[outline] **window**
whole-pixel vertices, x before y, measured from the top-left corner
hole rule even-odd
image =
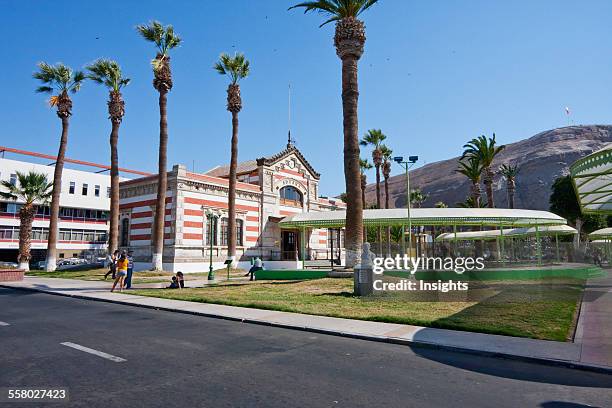
[[[82,186],[82,194],[83,196],[87,196],[88,192],[88,184],[84,183]]]
[[[221,246],[227,246],[228,244],[228,218],[222,218],[221,221],[221,231],[220,242]]]
[[[107,187],[107,198],[110,198],[111,196],[111,187]]]
[[[280,189],[280,198],[281,205],[297,206],[302,207],[302,196],[301,192],[292,186],[286,186]]]
[[[11,185],[15,186],[17,183],[17,175],[15,174],[10,174],[10,181],[9,181]]]
[[[124,218],[121,222],[120,244],[120,246],[124,247],[129,246],[129,220],[128,218]]]
[[[75,182],[70,182],[69,185],[69,194],[75,194]]]
[[[59,255],[59,259],[63,259],[65,256],[65,254],[64,253],[60,253]]]
[[[243,246],[243,220],[237,218],[236,223],[236,242],[237,246]]]
[[[100,197],[100,187],[99,185],[95,185],[94,189],[94,193],[95,197]]]
[[[229,219],[227,218],[221,218],[221,246],[228,246],[228,239],[229,233],[228,235]],[[240,219],[236,219],[236,246],[243,246],[243,221]]]

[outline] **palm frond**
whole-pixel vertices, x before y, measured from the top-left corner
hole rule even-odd
[[[129,84],[130,80],[129,78],[124,78],[119,64],[115,60],[100,59],[85,67],[89,73],[88,73],[87,78],[105,86],[111,91],[118,92],[125,86]]]
[[[242,79],[247,77],[250,72],[250,62],[248,61],[243,53],[236,52],[233,57],[226,53],[222,53],[219,58],[219,61],[215,63],[213,67],[219,74],[228,76],[231,80],[231,84],[237,84]]]
[[[41,61],[38,65],[38,71],[33,74],[33,78],[39,80],[43,85],[36,88],[36,93],[54,93],[59,94],[70,91],[73,93],[77,92],[80,88],[85,76],[83,72],[79,71],[74,72],[71,68],[61,63],[53,65]]]
[[[379,0],[318,0],[314,1],[308,1],[297,4],[288,9],[303,8],[305,13],[316,11],[330,17],[319,26],[321,27],[331,22],[340,20],[349,17],[357,17],[376,3]]]
[[[147,24],[141,24],[136,26],[136,29],[141,36],[146,40],[154,43],[162,56],[167,56],[170,49],[174,48],[180,45],[182,39],[175,33],[172,25],[163,26],[159,21],[154,20]]]

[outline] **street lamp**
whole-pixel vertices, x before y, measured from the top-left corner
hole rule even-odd
[[[409,156],[407,160],[405,161],[403,156],[397,156],[392,159],[400,165],[405,168],[406,180],[407,218],[408,218],[408,246],[411,257],[411,230],[412,228],[410,210],[410,190],[409,173],[409,169],[418,161],[419,157],[417,156]]]
[[[215,279],[213,268],[213,248],[214,238],[216,231],[217,220],[219,219],[220,215],[216,212],[208,208],[205,213],[209,226],[209,239],[210,257],[209,268],[208,281]]]

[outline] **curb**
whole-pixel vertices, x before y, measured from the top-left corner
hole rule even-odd
[[[184,310],[167,307],[163,307],[131,303],[127,301],[95,298],[85,295],[53,292],[49,290],[21,287],[16,287],[0,283],[0,288],[3,288],[41,293],[78,299],[110,303],[156,310],[193,315],[272,327],[288,329],[362,340],[402,345],[427,349],[441,350],[473,355],[540,364],[555,367],[561,367],[605,374],[612,374],[612,367],[581,363],[576,361],[551,359],[539,357],[524,356],[501,352],[495,352],[462,347],[445,345],[428,342],[410,340],[393,337],[370,335],[349,332],[345,332],[265,321],[256,319],[225,316],[210,313]]]

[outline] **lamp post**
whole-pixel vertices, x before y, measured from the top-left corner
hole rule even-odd
[[[408,220],[408,251],[411,257],[411,251],[412,247],[411,242],[411,234],[412,228],[410,210],[411,203],[410,202],[410,191],[409,170],[418,160],[418,156],[409,156],[407,161],[405,161],[403,156],[398,156],[393,158],[394,161],[400,165],[405,169],[406,181],[407,216]]]
[[[209,261],[209,269],[208,280],[214,280],[215,278],[213,267],[213,248],[215,232],[216,228],[215,227],[219,218],[219,214],[214,211],[208,208],[205,213],[209,226],[210,233],[209,234],[209,251],[210,256]]]

